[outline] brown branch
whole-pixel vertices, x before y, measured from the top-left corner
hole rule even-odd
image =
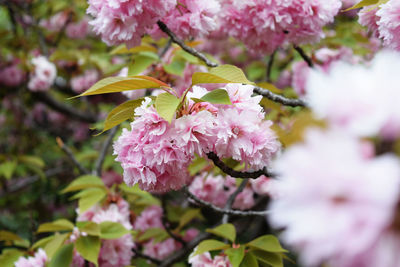
[[[186,188],[185,187],[184,192],[195,204],[204,206],[205,207],[212,209],[214,211],[219,213],[233,215],[245,217],[250,216],[263,216],[267,215],[270,211],[250,211],[252,210],[246,211],[227,209],[223,209],[216,206],[209,202],[203,200],[199,198],[193,194]]]
[[[266,89],[265,89],[258,87],[254,87],[253,92],[263,96],[267,98],[272,101],[283,104],[283,105],[295,107],[299,106],[301,107],[305,107],[307,106],[306,102],[300,99],[295,99],[287,98],[281,95],[276,94]]]
[[[45,104],[55,110],[76,119],[89,123],[93,123],[97,121],[97,118],[93,115],[86,112],[83,112],[72,107],[62,104],[46,93],[41,93],[35,92],[37,93],[33,93],[37,100]]]
[[[95,167],[93,171],[94,175],[99,176],[100,178],[102,171],[102,167],[108,150],[111,144],[113,139],[117,132],[119,127],[117,126],[110,131],[110,132],[105,142],[104,143],[100,152],[100,154],[95,164]]]
[[[273,177],[276,175],[272,173],[271,173],[265,168],[261,170],[250,172],[245,172],[237,171],[233,169],[228,166],[213,152],[208,152],[210,153],[207,153],[208,158],[213,161],[214,165],[221,169],[224,173],[230,175],[231,177],[238,178],[245,178],[256,179],[261,176],[264,175],[268,177]]]
[[[168,35],[174,43],[178,44],[182,49],[196,57],[203,61],[207,66],[212,67],[216,67],[219,65],[216,63],[211,61],[203,54],[199,52],[195,49],[186,45],[183,41],[176,36],[167,26],[166,24],[161,21],[158,21],[157,24],[161,30],[162,31]]]
[[[311,58],[307,56],[307,55],[302,48],[296,45],[293,46],[294,48],[299,54],[311,69],[312,67],[313,69],[314,65]]]
[[[270,56],[269,60],[268,61],[267,67],[266,80],[267,82],[271,82],[271,76],[272,68],[274,61],[276,53],[276,51],[274,51]]]
[[[58,145],[79,170],[81,174],[89,174],[90,172],[84,167],[83,167],[75,157],[72,152],[64,143],[61,138],[57,137],[56,140],[56,141]]]
[[[248,179],[244,179],[236,190],[236,191],[231,194],[227,201],[225,205],[224,210],[230,210],[237,196],[243,191],[247,184],[249,180]],[[222,219],[221,224],[225,224],[228,223],[229,219],[229,214],[224,214]]]

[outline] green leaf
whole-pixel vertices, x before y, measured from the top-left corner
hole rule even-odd
[[[361,8],[367,6],[373,5],[378,3],[380,1],[378,0],[363,0],[353,6],[343,11],[348,11],[354,9]]]
[[[73,243],[62,246],[56,253],[55,253],[50,262],[48,266],[49,267],[69,267],[72,261],[73,255]]]
[[[78,253],[85,259],[93,263],[97,266],[98,266],[98,256],[100,251],[101,243],[99,237],[91,236],[80,236],[75,243],[75,247]]]
[[[222,89],[216,89],[212,91],[201,97],[201,100],[214,104],[219,104],[232,105],[228,94],[226,90]]]
[[[119,223],[109,221],[105,221],[105,222],[100,223],[100,237],[103,239],[116,239],[121,237],[125,235],[130,233],[130,231],[124,227],[124,226]]]
[[[199,209],[190,209],[184,213],[181,217],[179,221],[179,224],[176,231],[180,231],[180,229],[181,229],[191,221],[196,218],[203,219],[203,217],[201,214],[201,210]]]
[[[232,265],[232,267],[239,267],[244,257],[245,253],[245,247],[243,246],[238,247],[240,248],[231,248],[227,249],[224,251],[227,256],[228,256],[229,260]]]
[[[197,64],[199,63],[199,59],[196,57],[183,50],[179,50],[175,52],[175,57],[178,57],[183,59],[188,62],[193,64]]]
[[[60,193],[65,193],[90,188],[96,187],[97,188],[105,188],[105,186],[103,182],[99,177],[91,175],[85,175],[81,176],[76,179],[64,189]]]
[[[178,107],[180,103],[179,99],[173,95],[169,93],[163,93],[159,95],[158,95],[155,101],[155,106],[158,113],[161,117],[170,123],[172,123],[171,122]]]
[[[248,80],[242,70],[232,65],[221,65],[210,70],[209,73],[204,73],[198,72],[193,74],[192,79],[192,85],[204,83],[236,83],[251,84],[255,84]]]
[[[17,235],[11,232],[3,230],[0,230],[0,241],[11,241],[9,242],[18,241],[23,241],[23,239]]]
[[[44,162],[41,158],[33,156],[29,156],[25,155],[23,156],[18,157],[18,158],[19,161],[26,164],[27,165],[32,165],[36,167],[41,168],[41,169],[45,167],[45,163]]]
[[[281,255],[277,253],[272,253],[264,251],[258,250],[252,250],[252,252],[256,257],[259,261],[266,263],[272,266],[273,267],[283,267],[283,260]]]
[[[130,76],[128,77],[109,77],[101,80],[95,84],[85,92],[77,96],[73,97],[73,98],[82,96],[103,94],[119,92],[132,90],[152,88],[169,87],[168,85],[154,78],[146,76]]]
[[[17,162],[15,161],[9,161],[2,163],[0,166],[0,175],[4,176],[7,180],[11,179],[14,172],[17,166]]]
[[[240,267],[259,267],[259,265],[257,259],[252,252],[247,252],[242,261]]]
[[[208,239],[210,240],[205,240],[200,243],[199,244],[195,250],[191,255],[190,257],[194,257],[194,256],[202,254],[209,251],[221,250],[226,249],[230,247],[231,246],[220,241],[216,240]]]
[[[0,256],[0,266],[5,267],[12,267],[16,266],[14,264],[20,257],[24,255],[25,254],[21,251],[14,249],[4,249],[1,255]]]
[[[85,221],[81,222],[77,222],[76,224],[79,230],[88,234],[89,235],[96,236],[100,236],[100,228],[99,224],[95,223],[91,221]]]
[[[49,223],[45,223],[40,225],[38,230],[37,231],[38,233],[47,232],[66,231],[70,230],[69,231],[73,230],[74,226],[74,224],[69,221],[65,219],[60,219]]]
[[[53,240],[55,236],[53,235],[51,236],[49,236],[39,240],[33,244],[31,248],[32,250],[36,250],[38,248],[43,248],[52,240]]]
[[[143,52],[145,51],[157,53],[157,49],[155,47],[147,45],[142,45],[134,47],[128,50],[124,44],[113,49],[110,53],[111,55],[122,54],[129,54]]]
[[[154,63],[159,60],[158,56],[156,53],[150,52],[142,52],[137,55],[133,56],[133,61],[134,62],[129,65],[128,74],[129,76],[134,75],[138,75],[142,73],[144,71],[150,66]]]
[[[69,235],[69,233],[65,233],[67,234],[55,234],[53,239],[44,246],[44,249],[48,258],[52,258],[55,253],[63,244]]]
[[[138,237],[137,241],[141,242],[144,241],[155,238],[153,239],[161,240],[165,238],[165,239],[169,237],[168,233],[163,229],[161,228],[151,228],[147,230],[142,234]]]
[[[253,248],[263,250],[269,252],[288,252],[288,251],[281,247],[279,240],[274,236],[272,235],[264,235],[248,243],[247,245]]]
[[[82,191],[75,195],[74,197],[79,195],[79,202],[78,200],[79,212],[81,213],[85,212],[87,210],[97,203],[101,201],[107,194],[105,190],[100,188],[90,188]]]
[[[229,240],[233,243],[235,242],[236,236],[236,230],[235,228],[232,224],[228,223],[227,224],[223,224],[216,227],[212,229],[207,229],[206,231],[213,234]]]
[[[144,99],[145,98],[138,98],[140,99],[131,100],[127,101],[120,105],[114,108],[108,115],[105,121],[104,128],[102,132],[104,132],[116,126],[129,119],[133,119],[134,117],[134,110],[141,105]]]
[[[175,56],[174,59],[170,64],[164,64],[163,67],[166,72],[170,74],[181,76],[182,75],[184,71],[187,63],[179,59],[175,59],[177,58]]]

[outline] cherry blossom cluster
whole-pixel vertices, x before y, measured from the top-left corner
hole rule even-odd
[[[195,155],[204,156],[209,152],[213,152],[222,158],[232,158],[246,165],[247,170],[257,170],[263,168],[269,164],[272,158],[280,150],[280,145],[275,134],[271,129],[272,121],[264,120],[265,116],[262,108],[259,104],[262,96],[252,96],[254,86],[235,84],[228,84],[224,88],[229,96],[232,105],[215,105],[205,102],[196,103],[190,98],[200,98],[209,92],[204,88],[195,85],[192,92],[187,93],[188,100],[176,118],[169,123],[158,114],[150,98],[146,98],[141,107],[135,109],[135,119],[131,124],[131,130],[123,129],[122,134],[114,144],[114,152],[117,156],[116,160],[120,162],[124,170],[124,181],[129,185],[139,184],[142,189],[154,192],[163,192],[179,189],[189,182],[188,167]]]
[[[341,47],[338,49],[322,48],[316,51],[314,55],[317,62],[314,67],[319,69],[327,73],[329,72],[330,68],[334,63],[342,60],[354,64],[362,60],[352,53],[354,52],[349,48],[345,47]],[[304,96],[306,92],[306,85],[309,75],[312,70],[305,61],[296,61],[292,66],[292,75],[285,77],[286,73],[282,73],[282,78],[288,79],[288,82],[280,81],[281,85],[284,83],[283,86],[291,84],[292,87],[299,96]]]
[[[71,87],[72,90],[77,93],[82,93],[88,89],[93,85],[100,79],[100,75],[98,71],[94,69],[88,69],[82,74],[78,76],[73,77],[70,81]]]
[[[218,25],[217,16],[221,9],[219,1],[215,0],[201,1],[203,0],[181,0],[176,8],[171,10],[162,20],[176,35],[183,39],[191,37],[203,37],[218,29]],[[154,37],[164,36],[160,29],[156,25],[150,34]]]
[[[307,266],[318,266],[324,262],[333,267],[370,267],[374,266],[391,267],[399,265],[399,257],[397,252],[400,248],[400,230],[398,226],[400,190],[400,159],[389,149],[382,149],[379,143],[383,142],[389,144],[400,137],[400,113],[395,102],[400,98],[400,93],[396,85],[400,82],[395,72],[400,66],[400,53],[383,51],[365,65],[352,65],[347,62],[343,62],[333,65],[329,73],[319,70],[311,71],[306,87],[306,98],[314,114],[328,123],[326,129],[309,129],[304,136],[305,141],[290,147],[272,164],[280,179],[271,185],[275,196],[270,207],[272,212],[270,218],[272,225],[279,229],[285,229],[282,235],[283,241],[300,252],[300,260]]]
[[[43,249],[40,248],[33,256],[26,258],[22,256],[14,263],[15,267],[45,267],[48,259],[46,253]]]
[[[18,63],[20,63],[18,59],[15,59],[10,62],[6,64],[2,65],[0,65],[0,84],[9,87],[16,87],[22,84],[24,81],[26,77],[26,73],[22,70]]]
[[[285,1],[273,0],[269,1],[259,0],[241,1],[227,0],[223,2],[221,21],[221,30],[230,36],[232,36],[245,43],[250,50],[261,53],[271,53],[281,46],[286,43],[300,44],[317,41],[324,36],[322,27],[329,23],[333,22],[334,17],[338,12],[342,4],[340,0],[291,0]]]
[[[163,260],[174,252],[182,248],[182,244],[174,239],[170,237],[165,240],[160,242],[156,242],[152,239],[142,244],[144,254],[156,259]],[[147,230],[153,228],[158,228],[165,229],[162,223],[162,219],[163,212],[160,206],[150,206],[141,212],[141,213],[136,219],[133,228],[143,233]],[[199,231],[194,228],[189,228],[182,237],[184,241],[188,242],[198,235]]]
[[[98,261],[100,266],[125,266],[130,264],[133,254],[132,250],[135,246],[131,234],[127,234],[117,239],[103,239]],[[92,221],[96,223],[99,223],[107,221],[115,222],[119,223],[129,230],[132,230],[132,226],[130,219],[129,203],[119,197],[117,203],[112,203],[106,206],[95,205],[87,211],[83,213],[78,213],[77,221]],[[78,264],[76,266],[83,266],[84,262],[76,251],[74,258],[74,263],[82,263],[82,265]]]
[[[129,48],[140,44],[141,37],[151,29],[158,20],[166,16],[168,12],[176,6],[177,2],[176,0],[144,0],[140,1],[132,0],[107,0],[103,1],[95,0],[88,0],[89,6],[86,12],[96,18],[89,23],[93,26],[94,33],[95,32],[101,36],[103,41],[109,45],[121,44],[125,43]]]
[[[45,57],[43,56],[38,56],[32,59],[32,64],[34,68],[33,72],[30,73],[30,79],[28,85],[28,89],[35,92],[42,91],[47,91],[53,84],[55,80],[57,73],[56,66]]]
[[[190,263],[192,267],[205,267],[209,266],[228,267],[232,267],[232,265],[229,260],[227,256],[215,256],[213,259],[208,251],[200,255],[197,255],[189,259],[189,263]]]
[[[393,49],[400,50],[400,20],[399,16],[400,10],[400,0],[390,0],[382,4],[377,7],[365,6],[359,13],[359,20],[360,24],[366,26],[377,36],[383,40],[384,45],[388,47]]]
[[[214,176],[210,174],[202,174],[195,177],[188,188],[191,193],[200,199],[210,203],[218,207],[223,208],[232,193],[236,191],[237,187],[236,182],[237,180],[229,176],[225,178],[221,176]],[[235,209],[247,210],[253,207],[255,203],[254,193],[261,195],[269,195],[270,187],[270,179],[264,176],[250,181],[251,183],[240,193],[236,197],[232,207]]]

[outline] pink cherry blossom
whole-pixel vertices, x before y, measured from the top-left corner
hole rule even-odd
[[[323,131],[314,129],[306,132],[304,144],[291,145],[275,163],[274,169],[281,179],[274,184],[276,196],[270,207],[271,213],[270,219],[273,226],[277,228],[284,228],[282,240],[300,252],[300,260],[307,266],[316,266],[325,261],[329,263],[341,258],[347,260],[365,251],[374,243],[376,239],[391,223],[394,209],[398,202],[400,179],[400,166],[398,158],[391,155],[384,155],[367,159],[363,153],[363,145],[355,138],[342,131],[333,130]],[[342,263],[334,266],[343,267]]]
[[[379,18],[376,14],[376,13],[378,10],[378,8],[371,8],[371,6],[367,6],[363,8],[362,8],[359,13],[359,23],[362,25],[367,27],[375,36],[379,36],[378,30],[378,26],[377,21],[378,23]]]
[[[89,6],[86,12],[96,18],[90,23],[97,34],[101,35],[103,41],[110,45],[122,44],[125,43],[129,49],[130,48],[140,44],[141,37],[149,30],[150,30],[157,21],[168,14],[166,13],[176,6],[176,0],[168,0],[164,1],[160,0],[144,0],[140,1],[132,0],[106,0],[102,1],[98,0],[89,0]]]
[[[114,152],[117,156],[116,160],[120,162],[124,170],[124,180],[129,186],[138,183],[141,188],[149,191],[158,192],[162,192],[179,189],[185,184],[188,177],[186,170],[188,164],[193,156],[187,154],[184,147],[179,143],[173,133],[172,125],[160,117],[153,107],[147,107],[152,99],[146,98],[141,107],[135,110],[136,117],[135,121],[131,123],[131,131],[124,129],[122,134],[114,144]]]
[[[242,41],[252,50],[259,53],[271,53],[280,46],[287,42],[298,44],[316,41],[324,36],[322,28],[325,24],[333,22],[334,17],[338,12],[341,6],[341,0],[313,0],[265,1],[260,0],[242,1],[229,0],[224,2],[223,9],[224,13],[221,17],[223,30],[229,35],[234,37]]]
[[[205,253],[198,255],[189,258],[189,263],[190,263],[192,267],[213,267],[211,266],[220,267],[232,267],[232,265],[229,260],[228,257],[224,256],[216,256],[212,259],[211,256],[209,252],[205,252]]]
[[[310,106],[316,115],[320,118],[327,119],[333,126],[342,128],[351,133],[360,136],[370,136],[381,134],[387,138],[395,136],[399,134],[400,126],[400,112],[396,105],[396,101],[400,98],[399,91],[395,85],[398,83],[398,76],[395,70],[399,68],[400,54],[395,52],[383,51],[376,56],[367,66],[338,63],[333,66],[328,74],[318,71],[313,71],[308,79],[307,90],[307,96]]]
[[[89,24],[89,19],[88,17],[84,17],[83,19],[75,23],[69,23],[66,28],[65,32],[68,37],[72,39],[81,39],[85,38],[90,31]]]
[[[34,69],[30,76],[30,79],[28,84],[28,88],[32,91],[47,91],[51,87],[55,80],[57,73],[56,67],[53,63],[49,62],[47,58],[43,56],[39,56],[32,59],[32,63],[34,67]]]
[[[180,243],[175,240],[171,238],[169,238],[164,241],[156,243],[152,240],[144,244],[144,249],[143,253],[156,259],[162,260],[166,258],[174,252],[180,249],[182,246]]]
[[[19,64],[13,64],[0,69],[0,84],[10,87],[16,87],[20,85],[24,80],[26,76],[25,75],[24,71],[17,65]]]
[[[164,17],[161,20],[178,36],[183,39],[191,37],[202,37],[217,29],[218,25],[216,20],[221,8],[218,0],[213,0],[204,1],[198,0],[181,0],[175,9],[173,9]],[[162,32],[155,26],[152,33],[153,37],[158,37],[163,36]]]
[[[94,69],[89,69],[91,70],[87,70],[81,75],[73,77],[70,81],[72,90],[77,93],[82,93],[88,89],[97,82],[100,78],[99,72],[98,71]]]
[[[201,199],[222,208],[225,204],[229,196],[224,187],[225,179],[221,176],[203,175],[199,175],[194,178],[188,189],[192,194]]]
[[[34,255],[35,256],[26,258],[22,256],[14,263],[15,267],[45,267],[48,259],[46,253],[43,249],[40,248]]]
[[[226,109],[220,109],[217,116],[218,127],[217,136],[217,140],[215,144],[215,151],[219,157],[226,158],[232,158],[248,165],[249,168],[254,169],[259,169],[268,165],[272,158],[280,149],[280,145],[275,134],[270,128],[272,125],[272,121],[265,121],[261,119],[262,114],[246,110],[241,111],[234,108],[228,108]]]
[[[133,228],[136,230],[145,231],[151,228],[163,228],[162,220],[161,219],[163,212],[161,208],[161,207],[153,205],[148,207],[144,210],[141,213],[136,219],[134,223]]]
[[[127,234],[117,239],[103,240],[101,249],[99,255],[99,266],[104,267],[124,267],[130,265],[132,256],[133,256],[132,248],[135,247],[131,234]]]
[[[262,176],[256,179],[252,179],[250,182],[252,190],[259,195],[269,195],[271,191],[271,179],[264,176]]]
[[[390,48],[400,51],[400,16],[399,18],[400,10],[400,1],[396,0],[390,0],[386,3],[381,5],[379,10],[375,14],[380,18],[377,23],[378,25],[379,37],[383,39],[384,45]]]

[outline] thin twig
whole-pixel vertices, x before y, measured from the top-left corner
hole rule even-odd
[[[71,117],[85,122],[92,123],[96,122],[98,120],[97,119],[94,115],[83,112],[78,110],[74,108],[63,104],[59,102],[46,93],[33,93],[37,100],[45,104],[55,110]]]
[[[246,211],[227,209],[223,209],[216,206],[209,202],[203,200],[194,195],[186,188],[185,187],[184,192],[190,199],[194,201],[194,203],[199,205],[199,204],[203,206],[211,209],[219,213],[233,215],[245,217],[250,216],[263,216],[267,215],[270,211],[250,211],[252,210]]]
[[[250,172],[245,172],[237,171],[233,169],[228,166],[213,152],[208,152],[210,153],[207,153],[208,158],[213,161],[214,165],[221,169],[223,172],[235,178],[245,178],[256,179],[261,176],[264,175],[268,177],[273,177],[276,175],[272,173],[271,173],[265,168],[261,170]]]
[[[132,248],[132,250],[135,254],[137,256],[144,259],[151,261],[153,263],[158,265],[161,264],[161,261],[150,256],[144,254],[134,248]]]
[[[34,175],[24,178],[14,178],[7,183],[8,188],[6,192],[3,188],[3,190],[0,190],[0,198],[4,197],[7,194],[13,193],[18,191],[34,183],[40,179],[42,177],[39,175]],[[49,177],[58,175],[67,171],[66,169],[58,167],[55,167],[57,168],[46,170],[44,173],[46,177]]]
[[[171,46],[172,44],[172,39],[169,39],[165,47],[161,50],[159,54],[159,58],[162,58],[167,52]]]
[[[244,179],[234,193],[231,194],[227,201],[225,205],[224,210],[230,210],[237,196],[243,191],[247,184],[249,180],[248,179]],[[225,224],[228,223],[229,219],[229,214],[224,214],[222,219],[221,224]]]
[[[300,99],[287,98],[281,95],[276,94],[266,89],[258,87],[254,87],[253,92],[263,96],[267,98],[272,101],[283,104],[283,105],[295,107],[299,106],[302,107],[306,107],[307,105],[305,101]]]
[[[95,164],[95,167],[93,172],[94,174],[95,175],[100,177],[101,176],[102,168],[107,152],[112,142],[112,141],[118,130],[119,126],[115,126],[110,132],[108,136],[101,149],[100,154]]]
[[[310,57],[307,56],[307,55],[302,48],[296,45],[293,46],[294,48],[299,54],[311,69],[312,67],[313,69],[314,65]]]
[[[271,76],[272,68],[274,61],[276,53],[276,51],[275,51],[270,55],[267,66],[266,80],[267,82],[271,82]]]
[[[199,52],[195,49],[186,45],[183,41],[176,36],[167,26],[166,24],[161,21],[158,21],[157,23],[160,29],[170,37],[172,41],[173,42],[179,45],[182,49],[191,54],[195,56],[204,62],[207,66],[212,67],[216,67],[219,65],[216,63],[211,61],[203,54]]]
[[[64,152],[74,164],[79,170],[81,174],[89,174],[90,172],[84,167],[83,167],[75,157],[72,152],[64,143],[61,138],[57,137],[56,140],[58,145]]]
[[[179,236],[172,232],[171,228],[170,227],[170,223],[168,222],[166,210],[167,204],[167,200],[165,195],[162,195],[161,197],[162,209],[163,210],[162,217],[161,216],[162,223],[169,236],[183,245],[184,248],[188,242],[185,241]]]

